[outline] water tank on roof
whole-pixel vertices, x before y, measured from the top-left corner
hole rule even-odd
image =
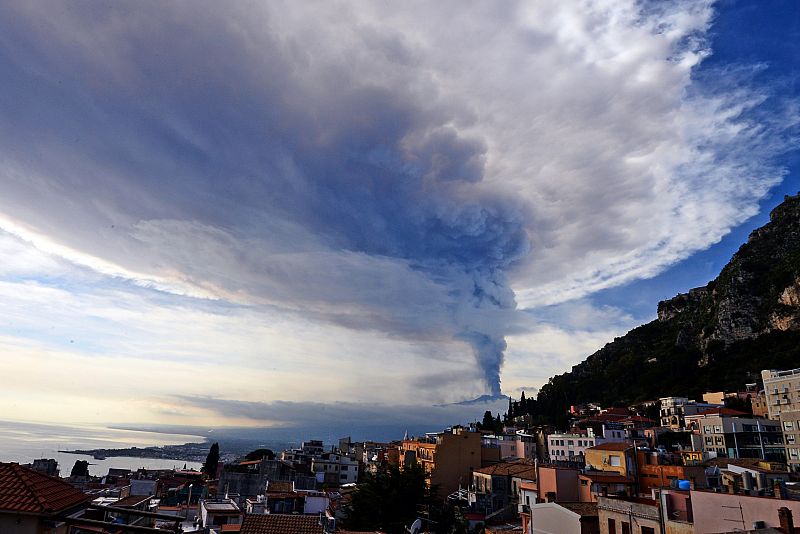
[[[691,484],[689,480],[684,480],[682,479],[678,481],[678,489],[681,490],[690,490],[691,488]]]

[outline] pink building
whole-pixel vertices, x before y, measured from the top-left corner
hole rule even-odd
[[[781,527],[782,523],[800,517],[800,501],[746,495],[700,491],[683,492],[674,490],[665,490],[661,498],[666,510],[666,517],[669,523],[693,523],[693,533],[698,534],[711,534],[720,532],[745,531],[756,528]]]

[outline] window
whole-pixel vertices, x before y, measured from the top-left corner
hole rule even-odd
[[[631,532],[630,523],[624,522],[625,521],[621,522],[621,527],[622,534],[631,534]]]
[[[649,527],[642,526],[641,529],[641,534],[655,534],[655,530],[653,528]]]
[[[613,467],[620,467],[621,463],[620,462],[620,457],[618,456],[610,456],[609,459],[609,464]]]
[[[714,433],[719,434],[720,434],[724,431],[722,431],[722,427],[719,425],[715,425],[714,428]]]
[[[707,434],[711,433],[712,427],[709,425],[705,425],[703,428],[703,432]]]
[[[788,431],[792,431],[794,429],[794,425],[792,421],[785,421],[784,420],[783,425],[784,430]]]
[[[610,518],[608,520],[608,530],[609,534],[617,534],[616,529],[616,523],[614,519]]]
[[[799,452],[797,448],[789,448],[789,455],[790,459],[798,459],[798,452]]]

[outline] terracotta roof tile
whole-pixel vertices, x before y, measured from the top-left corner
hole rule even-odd
[[[534,465],[522,463],[502,463],[495,464],[485,467],[473,470],[474,473],[478,473],[496,476],[531,476],[534,480],[536,469]]]
[[[597,503],[593,502],[559,502],[557,504],[572,511],[580,516],[589,517],[594,517],[598,516]]]
[[[323,534],[323,528],[319,523],[319,518],[316,516],[310,516],[279,514],[268,514],[264,515],[246,515],[241,530],[241,534]]]
[[[0,510],[43,515],[51,515],[73,507],[90,500],[89,496],[58,478],[50,477],[14,463],[0,463]]]

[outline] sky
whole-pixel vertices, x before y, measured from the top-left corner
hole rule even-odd
[[[785,195],[798,192],[798,55],[790,44],[800,39],[800,9],[794,1],[544,1],[534,2],[281,2],[6,2],[0,8],[0,371],[10,378],[0,391],[0,414],[15,421],[147,425],[367,428],[383,425],[432,429],[504,408],[503,395],[535,394],[537,388],[632,327],[654,319],[657,301],[706,283]],[[487,404],[453,404],[485,395],[499,399]]]

